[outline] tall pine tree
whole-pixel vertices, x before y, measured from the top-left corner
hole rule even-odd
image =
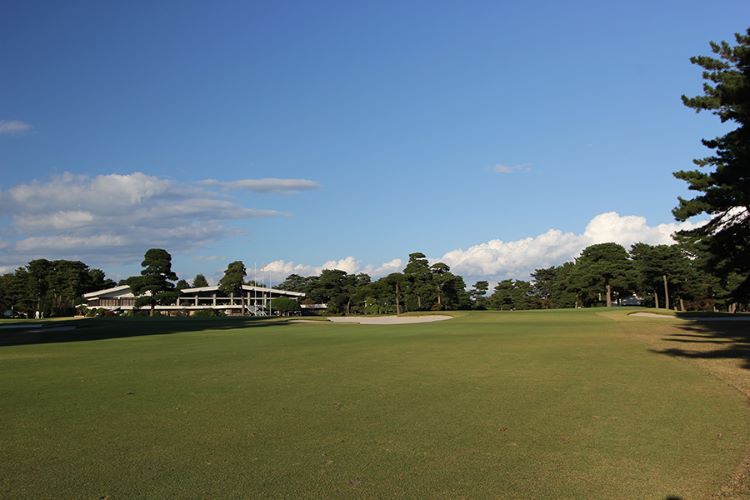
[[[705,139],[701,142],[714,153],[710,156],[694,160],[695,165],[707,170],[683,170],[674,173],[675,177],[687,181],[689,189],[701,193],[690,199],[679,198],[679,204],[673,211],[676,218],[683,221],[693,216],[705,213],[711,217],[708,223],[699,228],[681,232],[678,236],[701,245],[709,253],[708,266],[726,278],[733,274],[743,276],[733,293],[737,299],[750,297],[750,28],[745,35],[737,34],[735,47],[724,41],[710,44],[715,57],[703,56],[692,57],[691,62],[703,68],[704,95],[693,97],[682,96],[683,104],[697,111],[710,111],[719,117],[722,123],[735,123],[738,127],[726,134],[712,139]]]

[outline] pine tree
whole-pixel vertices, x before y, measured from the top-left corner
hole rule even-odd
[[[172,282],[178,278],[171,268],[171,256],[166,250],[153,248],[147,251],[142,262],[141,276],[129,278],[128,282],[134,295],[138,297],[135,303],[135,307],[150,306],[150,315],[154,315],[156,305],[165,305],[173,303],[178,295]]]
[[[675,177],[687,181],[690,189],[701,193],[690,199],[679,198],[679,204],[672,212],[681,221],[705,213],[711,217],[708,223],[699,228],[679,233],[679,237],[702,246],[710,256],[706,265],[725,278],[735,273],[744,277],[734,291],[735,298],[746,298],[750,296],[750,28],[745,35],[735,34],[737,45],[733,46],[724,41],[710,44],[712,50],[719,58],[704,56],[691,57],[691,62],[703,68],[704,95],[693,97],[682,96],[683,104],[697,111],[710,111],[719,117],[722,123],[736,123],[737,128],[717,138],[701,140],[703,144],[714,152],[711,156],[694,160],[695,164],[702,168],[714,167],[713,171],[685,170],[674,172]]]
[[[219,290],[226,295],[235,294],[235,293],[240,294],[242,315],[245,315],[245,295],[242,288],[246,274],[246,267],[242,261],[235,261],[230,263],[225,271],[224,275],[218,283]]]

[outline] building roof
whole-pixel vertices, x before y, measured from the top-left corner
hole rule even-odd
[[[120,285],[118,286],[109,288],[97,291],[84,294],[83,295],[84,298],[93,298],[111,293],[123,291],[128,290],[129,292],[130,288],[129,285]]]
[[[283,294],[284,295],[300,297],[304,297],[305,293],[278,289],[254,286],[252,285],[242,285],[242,290],[251,292],[255,291],[259,292]],[[219,290],[218,284],[217,286],[213,286],[190,288],[181,289],[182,294],[187,294],[205,292],[214,292]]]
[[[304,297],[305,293],[270,288],[251,286],[253,285],[243,285],[242,290],[250,292],[256,291],[262,293],[272,293],[289,296],[298,297]],[[122,292],[129,293],[130,289],[129,285],[121,285],[85,294],[82,296],[86,299],[90,299],[113,293]],[[220,288],[217,286],[208,286],[206,287],[187,288],[185,289],[179,290],[183,295],[204,292],[216,292]],[[151,293],[148,291],[147,295]]]

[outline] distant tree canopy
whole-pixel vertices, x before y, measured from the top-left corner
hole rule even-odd
[[[546,268],[536,269],[531,275],[532,281],[509,279],[496,282],[489,297],[490,282],[483,280],[478,282],[467,292],[463,277],[453,274],[446,264],[438,262],[430,265],[424,253],[411,253],[403,272],[392,273],[375,281],[365,274],[349,274],[341,270],[325,270],[318,276],[289,275],[278,288],[306,293],[309,303],[326,303],[330,314],[397,314],[412,311],[472,309],[511,310],[605,306],[629,304],[635,299],[645,305],[681,309],[711,310],[715,308],[732,309],[735,300],[729,294],[729,285],[723,285],[720,279],[704,270],[706,256],[697,250],[680,245],[650,245],[637,242],[629,251],[615,242],[588,246],[573,261]]]
[[[597,294],[605,291],[605,302],[607,307],[612,307],[612,294],[613,288],[620,296],[628,290],[633,290],[632,283],[632,269],[629,262],[629,256],[624,247],[615,243],[603,243],[589,246],[583,250],[576,260],[575,272],[571,277],[579,290],[598,290]],[[589,301],[593,300],[592,296],[588,297]]]
[[[283,316],[287,316],[292,313],[300,310],[300,304],[295,300],[290,298],[284,297],[278,297],[271,300],[271,310],[279,312]]]
[[[173,282],[178,278],[171,268],[171,255],[164,249],[151,248],[147,251],[141,264],[143,268],[140,276],[128,278],[127,283],[136,297],[135,308],[149,306],[151,315],[154,315],[155,305],[164,305],[173,303],[179,294]]]
[[[218,284],[219,289],[223,294],[228,295],[236,294],[240,296],[241,300],[241,307],[244,314],[245,308],[245,295],[242,289],[247,272],[244,263],[241,261],[234,261],[229,264]]]
[[[673,213],[677,219],[683,221],[693,216],[706,214],[711,217],[708,223],[700,227],[679,233],[682,239],[691,242],[705,252],[706,268],[720,277],[724,285],[729,285],[733,296],[739,300],[747,300],[750,295],[750,28],[745,34],[735,34],[735,46],[724,41],[710,44],[712,52],[719,57],[700,56],[692,57],[691,62],[703,68],[704,94],[696,97],[682,96],[683,103],[697,112],[710,111],[724,123],[737,124],[736,128],[721,136],[711,139],[705,139],[701,142],[715,154],[693,161],[700,168],[714,167],[712,171],[682,170],[674,173],[675,177],[687,182],[690,190],[701,193],[690,199],[681,198]]]
[[[485,280],[477,281],[468,292],[463,278],[453,273],[447,264],[440,262],[430,264],[424,253],[411,253],[403,272],[395,272],[375,280],[365,273],[350,274],[342,270],[326,269],[317,276],[290,275],[277,286],[281,289],[306,293],[305,303],[326,303],[330,314],[399,314],[412,311],[477,309],[512,310],[623,305],[637,299],[643,305],[684,310],[747,310],[747,302],[738,302],[734,292],[747,278],[747,274],[732,273],[727,276],[711,272],[709,263],[715,257],[699,242],[685,240],[676,245],[634,244],[629,251],[615,243],[596,244],[583,249],[575,260],[558,265],[534,270],[530,280],[504,279],[492,284]],[[84,293],[113,286],[101,270],[93,269],[78,261],[36,259],[11,274],[0,275],[0,306],[26,314],[39,310],[47,315],[70,313]],[[173,303],[188,283],[183,279],[174,284],[177,277],[171,268],[171,256],[164,249],[151,249],[144,255],[142,275],[125,279],[137,297],[137,307],[151,306],[152,315],[156,305]],[[242,290],[247,272],[242,260],[229,263],[218,288],[227,295],[240,294],[244,309],[246,297]],[[279,301],[272,304],[272,309],[286,313],[294,310],[291,304]],[[205,276],[198,274],[192,286],[207,286]]]
[[[452,273],[447,265],[439,262],[430,266],[424,254],[417,252],[410,255],[410,260],[403,273],[393,273],[374,282],[367,273],[351,274],[341,270],[331,269],[323,270],[319,276],[303,277],[297,274],[290,274],[277,288],[293,291],[303,292],[312,303],[326,303],[330,314],[383,314],[416,311],[469,308],[471,303],[469,295],[466,291],[463,278]]]
[[[197,274],[194,279],[193,282],[192,287],[205,287],[209,286],[208,282],[204,275],[202,274]]]
[[[32,315],[37,311],[47,316],[72,314],[76,306],[82,302],[82,294],[114,286],[115,282],[106,278],[104,272],[98,269],[91,269],[81,261],[35,259],[23,267],[19,267],[14,273],[0,276],[0,301],[5,307],[22,314]]]

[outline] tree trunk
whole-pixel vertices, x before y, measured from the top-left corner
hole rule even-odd
[[[346,309],[346,314],[347,316],[350,315],[350,310],[351,300],[350,298],[347,302]]]
[[[151,304],[150,312],[150,316],[153,317],[155,314],[155,304],[153,301]]]
[[[607,283],[606,288],[606,304],[607,308],[612,307],[611,292],[611,285]]]
[[[684,301],[682,297],[679,298],[680,306],[680,310],[683,312],[685,312],[685,308]]]
[[[437,290],[437,302],[438,306],[442,306],[441,299],[440,288],[438,285]],[[442,309],[442,307],[439,308]]]
[[[421,296],[418,294],[417,293],[418,310],[421,310],[422,308],[421,300]]]
[[[400,290],[399,285],[400,284],[396,283],[396,311],[397,315],[401,315],[400,304]]]
[[[668,285],[667,276],[663,275],[664,288],[665,296],[665,307],[666,309],[670,309],[670,302],[669,298]]]
[[[654,292],[655,308],[659,309],[659,300],[658,295],[656,290],[654,290]]]

